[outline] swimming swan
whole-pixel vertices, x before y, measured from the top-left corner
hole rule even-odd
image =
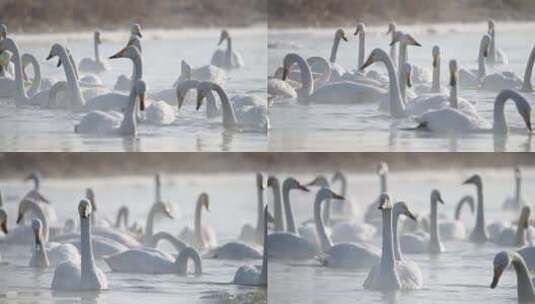
[[[505,135],[509,133],[509,127],[506,120],[505,113],[505,103],[510,99],[513,101],[530,134],[532,130],[531,123],[531,106],[523,96],[512,90],[502,90],[496,97],[494,102],[493,117],[493,124],[490,129],[486,121],[456,109],[452,108],[446,108],[439,110],[430,111],[425,113],[421,116],[415,120],[421,124],[416,129],[432,132],[451,133],[489,133],[501,135]]]
[[[515,179],[515,194],[513,197],[509,197],[504,201],[503,205],[503,209],[510,209],[517,210],[521,208],[522,206],[526,205],[526,203],[522,197],[522,193],[521,189],[522,183],[522,176],[521,171],[519,167],[515,167],[514,171]]]
[[[100,31],[94,31],[94,49],[95,59],[88,58],[84,58],[80,61],[79,66],[79,70],[85,72],[100,73],[109,70],[109,66],[106,61],[105,61],[100,58],[99,45],[102,44],[101,35]]]
[[[244,242],[254,244],[263,244],[263,234],[262,228],[264,224],[263,222],[264,218],[264,206],[265,204],[264,199],[264,195],[265,187],[263,174],[259,172],[256,175],[257,202],[257,216],[256,227],[248,223],[242,226],[240,234],[239,239]]]
[[[486,70],[485,61],[489,54],[489,47],[491,42],[491,38],[488,34],[484,34],[482,38],[480,44],[477,62],[478,62],[478,66],[477,70],[469,70],[461,69],[459,72],[459,85],[462,87],[472,88],[479,87],[483,78],[487,75]]]
[[[106,264],[110,267],[113,272],[126,273],[153,274],[171,274],[188,275],[188,262],[191,260],[194,264],[194,273],[197,277],[202,274],[202,260],[197,250],[192,247],[186,247],[178,252],[176,259],[164,252],[157,249],[149,248],[133,249],[105,258]]]
[[[107,276],[101,269],[96,266],[93,251],[90,221],[91,211],[91,203],[84,199],[80,201],[78,208],[80,219],[81,261],[68,261],[59,265],[55,270],[51,286],[52,290],[61,291],[92,290],[102,290],[108,288]]]
[[[233,50],[232,39],[228,31],[223,29],[220,35],[220,39],[218,45],[219,46],[225,41],[227,42],[227,46],[226,50],[217,49],[214,53],[211,60],[211,64],[220,68],[229,70],[232,69],[236,69],[240,68],[244,66],[243,61],[241,55],[237,52]]]
[[[504,271],[512,264],[517,276],[517,300],[521,303],[531,303],[535,301],[535,291],[533,281],[529,276],[528,269],[524,260],[519,253],[509,251],[502,251],[496,255],[493,261],[494,271],[493,277],[490,288],[495,289]]]
[[[130,36],[127,45],[132,45],[136,47],[141,54],[142,52],[141,40],[142,36],[141,31],[141,26],[138,24],[133,24],[130,29]],[[125,91],[130,91],[132,84],[132,79],[135,79],[133,70],[131,78],[123,74],[119,75],[114,86],[114,90]]]
[[[488,21],[488,33],[491,37],[491,42],[489,50],[489,57],[488,59],[489,63],[494,65],[501,64],[508,64],[509,62],[508,58],[504,51],[496,46],[496,36],[495,23],[492,19]]]
[[[477,173],[462,183],[466,185],[471,184],[475,186],[477,191],[477,200],[476,223],[474,228],[469,237],[469,240],[472,242],[481,244],[487,242],[489,239],[489,234],[487,228],[485,224],[484,210],[483,193],[483,187],[481,178]]]
[[[209,204],[209,197],[207,193],[201,193],[198,198],[195,209],[194,222],[194,226],[193,230],[188,227],[184,228],[179,234],[179,239],[185,241],[190,244],[197,249],[201,251],[213,249],[217,246],[217,238],[215,232],[211,226],[202,223],[201,214],[204,207],[206,211],[210,211]]]
[[[467,235],[467,230],[464,224],[460,219],[461,211],[464,204],[468,205],[472,214],[473,214],[475,210],[475,206],[474,199],[471,195],[466,195],[461,198],[457,204],[455,210],[454,219],[450,221],[442,221],[439,225],[440,237],[445,240],[465,240]]]
[[[47,268],[51,266],[55,267],[60,264],[67,261],[78,262],[80,261],[80,255],[77,248],[71,244],[47,243],[43,238],[43,226],[41,220],[37,219],[32,219],[32,228],[35,238],[35,243],[32,250],[32,254],[30,259],[29,266],[36,268]]]

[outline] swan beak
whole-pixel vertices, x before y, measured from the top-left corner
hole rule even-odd
[[[8,234],[7,224],[5,220],[0,226],[0,229],[6,234]]]
[[[310,192],[310,190],[304,185],[299,184],[298,186],[298,190],[299,189],[306,192]]]
[[[286,80],[288,76],[288,70],[287,68],[283,68],[282,79],[283,81],[287,81]]]
[[[457,80],[456,75],[452,72],[451,71],[450,78],[450,83],[449,83],[451,87],[452,87],[456,86]]]
[[[53,58],[54,57],[52,53],[51,53],[47,56],[46,60],[49,60]]]
[[[412,86],[412,81],[410,73],[408,75],[407,73],[406,79],[407,87],[411,88]]]
[[[529,131],[532,132],[531,120],[531,116],[529,111],[526,111],[522,113],[522,117]]]
[[[273,215],[267,210],[267,207],[266,210],[266,215],[267,223],[273,223],[275,222],[274,219]]]
[[[354,36],[358,35],[360,31],[359,28],[356,28],[355,33],[354,31]]]
[[[374,59],[371,55],[367,60],[360,68],[360,70],[363,70],[369,66],[374,63]]]
[[[24,214],[19,212],[16,222],[16,224],[20,224],[21,220],[22,222],[23,216]]]
[[[500,268],[496,267],[494,269],[494,274],[493,279],[491,283],[490,288],[494,289],[497,285],[500,278],[503,272],[504,271]]]
[[[472,177],[468,179],[463,182],[463,184],[471,184],[475,183],[474,177]]]
[[[125,50],[124,48],[122,49],[117,53],[109,57],[109,59],[113,59],[122,58],[123,56],[123,54]]]
[[[432,65],[435,69],[438,65],[438,56],[434,54],[433,56],[433,60]]]
[[[388,34],[392,33],[393,29],[393,27],[389,27],[385,35],[390,35]]]
[[[139,94],[139,103],[140,101],[139,107],[141,111],[144,111],[145,109],[145,95],[146,94],[143,93]]]
[[[419,42],[414,39],[411,39],[411,43],[410,44],[414,46],[420,47],[422,46]]]
[[[331,192],[332,199],[343,200],[345,200],[345,198],[341,195],[338,194],[331,191],[330,194]]]
[[[197,103],[196,110],[199,110],[201,106],[204,99],[204,95],[200,93],[198,93],[197,96]]]
[[[59,61],[58,59],[57,67],[60,67],[62,64],[61,58]]]
[[[173,219],[174,219],[174,215],[171,213],[170,209],[166,208],[165,209],[165,214],[168,218]]]
[[[418,217],[413,213],[409,210],[406,211],[406,216],[412,220],[416,222],[418,222]]]
[[[437,199],[437,201],[441,203],[441,204],[445,204],[441,196],[440,195]]]
[[[342,34],[341,38],[345,41],[347,42],[348,40],[347,36],[344,34],[346,33]]]
[[[182,94],[181,93],[177,93],[177,95],[178,109],[180,110],[183,104],[184,100],[184,98]]]

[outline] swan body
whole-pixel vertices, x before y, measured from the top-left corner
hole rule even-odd
[[[188,80],[196,80],[200,82],[209,81],[217,84],[221,86],[224,86],[225,71],[217,66],[212,65],[208,65],[197,68],[192,68],[188,63],[183,60],[181,63],[181,73],[178,79],[174,83],[173,87],[175,87],[181,82]]]
[[[150,248],[132,249],[104,259],[113,272],[128,273],[153,274],[173,274],[186,275],[188,272],[188,261],[191,260],[194,264],[194,271],[196,275],[202,275],[202,260],[197,250],[191,247],[186,247],[180,251],[175,260],[172,256],[157,249]]]
[[[311,242],[300,236],[284,232],[274,232],[267,236],[268,257],[275,259],[300,260],[312,259],[320,253],[315,246]]]
[[[513,101],[520,115],[523,119],[529,132],[531,132],[531,107],[524,97],[512,90],[502,90],[496,97],[494,103],[494,108],[493,112],[494,116],[493,126],[488,129],[487,122],[456,109],[450,108],[428,112],[415,119],[420,123],[419,129],[426,131],[448,133],[482,133],[507,134],[509,130],[505,117],[505,111],[504,106],[506,101],[510,99]]]
[[[141,80],[138,80],[133,87],[129,97],[129,104],[122,118],[118,115],[100,111],[94,111],[90,112],[83,117],[79,124],[75,126],[74,133],[95,134],[107,134],[130,135],[137,135],[137,120],[136,116],[137,100],[139,97],[139,109],[143,111],[144,109],[144,96],[146,88],[145,82]]]
[[[508,64],[509,62],[508,58],[504,51],[496,46],[496,36],[495,23],[493,20],[489,20],[488,23],[488,34],[489,34],[491,38],[491,42],[489,48],[489,63],[494,65],[503,64]]]
[[[297,93],[290,83],[281,79],[274,78],[270,78],[267,83],[268,95],[275,98],[284,99],[293,99],[297,98]]]
[[[257,249],[251,246],[241,242],[230,242],[214,249],[209,255],[211,257],[217,259],[235,260],[250,259],[259,259],[262,257],[262,253]]]
[[[465,240],[468,236],[464,223],[460,219],[460,212],[463,205],[466,204],[468,205],[472,213],[474,213],[475,207],[474,200],[472,196],[468,195],[460,199],[456,207],[455,212],[454,221],[444,221],[439,224],[439,230],[441,238],[445,240]]]
[[[170,125],[176,121],[177,110],[166,102],[161,100],[157,101],[150,101],[148,106],[145,109],[145,118],[143,122],[154,125]]]
[[[28,266],[38,268],[46,268],[52,266],[54,267],[64,262],[70,261],[70,260],[78,262],[80,261],[80,255],[77,248],[71,244],[46,243],[42,238],[43,228],[41,221],[35,218],[32,222],[32,230],[34,231],[35,239],[35,244],[32,251],[32,255]]]
[[[227,46],[226,50],[219,49],[215,51],[213,55],[211,60],[211,64],[220,68],[229,70],[232,69],[237,69],[243,67],[243,61],[240,54],[233,50],[232,39],[228,31],[226,30],[222,30],[219,41],[218,45],[220,45],[225,41],[227,42]]]
[[[70,260],[61,264],[55,269],[51,287],[53,290],[60,291],[90,290],[100,290],[108,288],[107,278],[104,272],[99,268],[95,264],[92,246],[90,222],[91,211],[91,204],[86,200],[82,200],[79,204],[78,211],[80,216],[81,238],[81,261],[74,261]]]

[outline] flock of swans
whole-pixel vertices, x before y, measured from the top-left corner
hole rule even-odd
[[[487,223],[485,218],[484,177],[476,174],[458,184],[467,186],[466,191],[474,192],[461,198],[456,207],[454,216],[450,217],[440,211],[441,205],[446,204],[439,189],[433,189],[429,195],[429,213],[416,213],[409,202],[396,200],[388,191],[388,165],[382,162],[378,165],[377,174],[380,178],[379,195],[362,213],[348,198],[347,180],[343,173],[337,172],[331,182],[324,176],[319,176],[310,183],[301,183],[291,176],[283,181],[281,200],[279,181],[271,176],[267,184],[273,189],[273,231],[266,236],[269,260],[284,263],[308,262],[304,265],[335,268],[350,273],[369,272],[362,284],[365,289],[385,291],[421,289],[425,283],[420,266],[406,255],[427,254],[434,256],[444,254],[450,241],[475,243],[479,247],[489,243],[511,249],[497,253],[493,262],[494,274],[491,287],[496,287],[504,271],[512,264],[517,273],[518,300],[534,302],[534,286],[528,272],[535,269],[535,248],[533,244],[533,228],[530,219],[530,206],[522,196],[522,177],[520,168],[515,168],[515,194],[506,199],[501,208],[518,214],[518,220],[509,222],[500,220]],[[313,219],[302,223],[300,228],[296,222],[290,198],[291,191],[312,191],[313,187],[318,188],[312,205]],[[476,214],[474,228],[466,227],[460,217],[464,209]],[[341,193],[334,193],[330,185],[341,182]]]
[[[193,99],[193,95],[186,93],[193,88],[197,93],[197,110],[207,100],[206,119],[222,120],[224,130],[267,133],[270,128],[266,99],[255,95],[241,95],[229,96],[224,85],[230,70],[243,68],[244,64],[241,56],[233,47],[231,35],[227,30],[222,30],[217,48],[213,55],[209,64],[196,68],[192,67],[186,62],[182,60],[182,68],[176,81],[169,88],[159,92],[151,91],[143,78],[142,34],[140,24],[131,25],[130,36],[125,47],[106,59],[101,56],[100,46],[103,42],[100,31],[96,31],[93,38],[94,48],[94,58],[84,58],[77,64],[67,45],[55,43],[51,46],[47,60],[58,59],[57,67],[63,66],[66,81],[61,81],[41,75],[41,69],[35,56],[26,50],[21,50],[13,37],[8,34],[6,25],[0,24],[0,96],[4,99],[12,100],[17,107],[27,107],[37,109],[59,109],[84,113],[82,118],[73,128],[74,132],[84,134],[131,136],[136,135],[140,126],[147,124],[161,126],[173,125],[179,117],[179,111],[185,101]],[[98,75],[108,73],[112,66],[111,61],[127,59],[133,63],[132,75],[120,75],[111,89],[105,86]],[[33,78],[29,77],[27,71],[29,65],[33,70]]]
[[[267,225],[270,220],[267,209],[260,196],[257,206],[257,220],[255,225],[245,225],[235,241],[219,244],[214,230],[201,219],[203,210],[209,210],[209,195],[202,192],[196,204],[194,223],[193,228],[186,227],[177,235],[164,231],[154,232],[154,223],[156,216],[174,219],[172,208],[169,204],[161,201],[161,190],[160,175],[156,175],[156,196],[147,216],[146,224],[142,227],[137,224],[129,225],[129,210],[126,205],[119,209],[115,223],[99,215],[96,194],[91,188],[87,189],[84,198],[80,200],[77,206],[77,214],[72,210],[73,218],[66,219],[63,225],[58,221],[53,202],[47,199],[40,187],[41,175],[36,170],[27,178],[34,181],[34,188],[24,195],[18,205],[17,226],[8,227],[8,214],[0,204],[0,227],[5,236],[0,239],[0,247],[25,246],[32,254],[27,266],[34,269],[54,268],[54,274],[50,284],[51,289],[57,291],[106,290],[113,279],[113,273],[128,273],[154,275],[161,274],[169,274],[202,276],[205,272],[203,265],[205,259],[245,261],[262,261],[260,265],[243,265],[237,269],[229,284],[248,286],[267,286],[267,256],[263,247],[263,241],[267,232]],[[167,242],[176,250],[176,254],[157,248],[160,242]],[[96,260],[102,260],[109,270],[101,268],[97,265]],[[258,184],[262,186],[262,176]],[[1,263],[11,263],[8,259]]]
[[[268,81],[268,95],[276,102],[285,103],[293,100],[306,104],[377,104],[378,110],[394,119],[409,118],[416,124],[413,128],[402,128],[410,131],[454,134],[479,133],[506,134],[513,131],[523,134],[532,131],[530,102],[533,91],[531,83],[532,70],[535,59],[535,47],[527,61],[524,79],[507,69],[508,59],[504,52],[497,47],[496,24],[491,19],[488,23],[488,29],[482,36],[477,58],[478,66],[477,70],[468,70],[461,67],[456,59],[449,61],[448,93],[441,80],[441,49],[437,43],[433,48],[429,68],[410,63],[408,54],[410,49],[422,46],[411,33],[402,31],[393,23],[389,23],[388,32],[391,38],[388,51],[377,47],[367,54],[365,49],[366,37],[366,26],[359,22],[353,35],[358,36],[358,66],[352,70],[336,62],[339,45],[349,39],[343,29],[336,30],[330,56],[328,60],[320,56],[305,58],[296,53],[289,53],[285,55],[280,67]],[[461,98],[460,88],[478,91],[496,92],[493,113],[493,120],[489,122],[481,116],[477,109],[478,101]],[[514,104],[522,121],[525,125],[525,129],[509,127],[505,115],[505,105],[510,99]],[[386,68],[386,75],[376,70],[366,71],[375,63],[382,63]],[[503,71],[489,72],[487,67],[499,67]],[[425,70],[432,70],[431,80]]]

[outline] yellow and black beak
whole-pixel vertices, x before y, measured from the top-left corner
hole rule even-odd
[[[408,209],[406,211],[406,216],[412,220],[416,222],[418,222],[418,217]]]
[[[298,186],[298,190],[299,189],[306,192],[310,192],[310,190],[304,185],[299,184]]]
[[[146,110],[145,109],[145,93],[140,93],[138,97],[139,97],[139,109],[142,111]]]
[[[342,39],[343,40],[347,42],[348,40],[348,39],[345,33],[343,33],[341,37]]]
[[[439,61],[438,55],[434,54],[433,53],[433,58],[432,65],[435,69],[438,65],[438,59]]]
[[[526,125],[526,126],[530,132],[532,132],[531,117],[531,112],[529,111],[525,111],[521,113],[523,114],[521,115]]]
[[[406,84],[408,88],[412,88],[412,83],[411,74],[409,73],[407,73],[406,78]]]
[[[7,221],[3,221],[1,225],[0,224],[0,229],[6,234],[8,234],[7,223]]]
[[[121,49],[120,51],[113,55],[109,57],[109,59],[113,59],[122,58],[125,51],[125,48]]]
[[[19,212],[16,222],[16,224],[20,224],[22,222],[24,215],[23,213]]]
[[[285,81],[288,77],[288,68],[284,67],[283,70],[282,76],[282,80]]]
[[[450,70],[450,80],[449,84],[452,88],[453,87],[457,85],[457,77],[456,73],[452,70]]]
[[[360,70],[363,70],[375,62],[373,56],[369,56],[371,57],[368,57],[367,61],[360,67]]]
[[[345,200],[345,198],[341,195],[338,194],[331,191],[330,190],[332,198],[334,199],[341,200]]]
[[[494,269],[494,273],[492,282],[491,283],[490,288],[494,289],[497,285],[499,281],[501,276],[503,273],[503,269],[496,267]]]
[[[197,110],[199,110],[205,97],[203,94],[198,92],[197,97],[196,111]]]

